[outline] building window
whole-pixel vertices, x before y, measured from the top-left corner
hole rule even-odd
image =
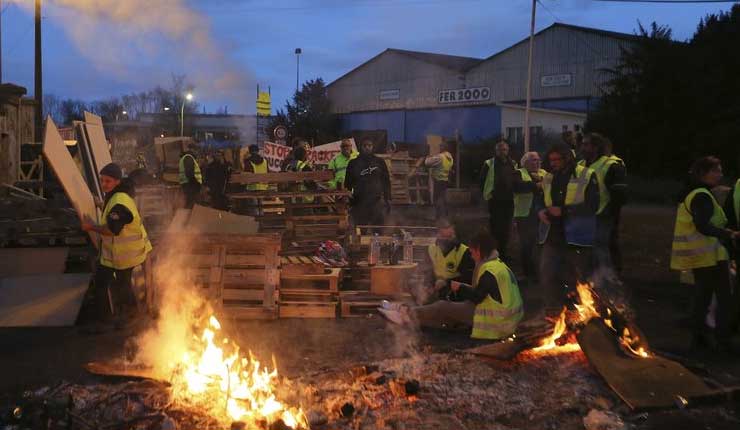
[[[523,142],[523,127],[506,127],[506,139],[510,146],[520,146]]]

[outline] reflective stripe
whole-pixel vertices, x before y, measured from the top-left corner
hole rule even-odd
[[[267,160],[263,159],[262,163],[256,164],[248,161],[252,167],[253,173],[258,174],[264,174],[268,172]],[[258,191],[266,191],[270,186],[266,183],[254,183],[246,185],[247,190]]]
[[[680,257],[686,257],[699,256],[704,254],[711,253],[715,252],[719,250],[724,247],[718,242],[706,245],[700,248],[682,249],[676,249],[672,250],[672,255]]]
[[[115,269],[126,269],[134,267],[143,263],[148,253],[152,248],[134,200],[127,193],[117,192],[109,199],[103,213],[103,219],[107,220],[108,215],[115,205],[122,205],[132,214],[133,220],[124,226],[119,235],[115,236],[102,236],[100,255],[100,264]]]
[[[583,168],[577,180],[577,187],[575,193],[573,197],[573,205],[581,203],[585,201],[585,190],[590,178],[589,169],[587,168]],[[566,196],[566,201],[568,200]]]
[[[184,184],[188,183],[188,179],[185,172],[185,158],[188,157],[192,158],[194,167],[194,177],[196,181],[200,184],[202,184],[202,175],[201,170],[199,164],[196,159],[192,154],[184,154],[179,161],[179,183]]]
[[[522,312],[523,308],[520,306],[510,309],[505,309],[501,310],[495,309],[475,308],[475,315],[486,316],[490,317],[503,318],[507,318],[515,315]]]
[[[486,160],[484,164],[489,167],[487,173],[484,183],[483,195],[485,200],[489,200],[492,198],[492,194],[494,186],[495,175],[494,174],[494,168],[495,164],[493,158]]]
[[[102,236],[102,243],[108,243],[112,244],[113,243],[122,244],[139,241],[144,238],[144,235],[139,233],[140,234],[136,234],[125,236],[115,236],[115,241],[112,236]]]
[[[674,242],[692,242],[696,241],[703,240],[707,237],[699,233],[691,233],[693,234],[685,235],[680,235],[674,236]]]
[[[441,181],[449,181],[449,174],[453,165],[453,160],[452,156],[447,152],[439,154],[441,160],[439,165],[435,166],[432,170],[432,176],[434,180]]]

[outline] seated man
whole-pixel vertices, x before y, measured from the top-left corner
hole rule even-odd
[[[437,223],[437,237],[436,242],[428,247],[425,276],[425,285],[433,284],[433,288],[419,293],[419,303],[428,304],[438,299],[459,301],[459,296],[450,290],[450,285],[452,281],[468,284],[472,284],[472,278],[475,265],[467,246],[461,243],[457,238],[455,227],[446,219],[440,219]]]
[[[463,326],[472,327],[471,337],[475,339],[503,339],[514,333],[523,315],[522,301],[516,278],[508,266],[499,258],[495,240],[488,233],[480,233],[474,237],[469,246],[470,252],[476,263],[476,268],[472,286],[455,282],[451,282],[451,290],[459,294],[464,301],[460,302],[440,301],[427,305],[409,308],[403,305],[384,301],[379,311],[392,322],[399,324],[408,324],[412,323],[425,327]]]

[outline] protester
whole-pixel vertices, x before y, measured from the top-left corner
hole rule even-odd
[[[440,300],[428,305],[412,307],[385,301],[378,310],[390,321],[401,325],[410,324],[434,328],[462,326],[472,328],[471,337],[475,339],[485,339],[489,340],[506,338],[514,333],[523,315],[523,305],[516,278],[511,270],[498,256],[495,239],[487,233],[479,233],[470,241],[469,250],[476,264],[472,286],[454,282],[450,283],[452,292],[460,295],[463,301],[459,302]]]
[[[602,135],[595,133],[589,133],[584,136],[580,147],[583,158],[578,164],[591,168],[596,173],[599,184],[600,205],[597,214],[597,232],[594,250],[596,267],[613,269],[620,273],[622,265],[618,234],[621,209],[626,201],[626,168],[623,160],[612,154],[612,146],[610,141]]]
[[[425,259],[425,284],[427,288],[416,298],[422,303],[428,303],[437,299],[454,300],[459,300],[458,295],[452,292],[450,288],[452,282],[459,282],[472,285],[472,277],[475,264],[467,246],[458,239],[455,226],[448,220],[444,218],[437,221],[437,236],[434,244],[429,245]]]
[[[728,352],[737,352],[731,342],[731,324],[733,305],[729,271],[729,255],[727,250],[731,241],[740,238],[740,232],[726,228],[728,223],[727,217],[710,190],[719,185],[722,178],[722,168],[720,160],[714,157],[708,156],[695,160],[690,169],[687,184],[679,197],[673,241],[670,267],[675,270],[691,270],[694,277],[694,306],[692,314],[693,337],[691,342],[692,348],[707,347]],[[715,328],[711,329],[705,322],[707,311],[712,299],[713,293],[716,297]]]
[[[574,291],[577,282],[588,282],[593,270],[593,262],[592,249],[595,241],[596,227],[596,215],[599,205],[599,190],[597,177],[591,169],[576,164],[569,147],[562,144],[556,144],[545,153],[550,169],[543,179],[543,192],[541,200],[536,201],[535,206],[540,222],[539,241],[542,246],[540,273],[540,281],[545,297],[545,314],[552,316],[557,315],[566,301],[567,293]]]
[[[384,160],[374,154],[374,143],[370,140],[364,140],[361,144],[359,156],[349,162],[344,184],[344,188],[352,192],[350,203],[350,212],[355,225],[384,225],[385,214],[390,212],[391,206],[391,189],[389,172]]]
[[[538,152],[528,152],[523,155],[521,162],[522,168],[518,169],[519,177],[515,177],[513,186],[514,194],[514,219],[519,239],[520,257],[522,271],[527,281],[532,282],[536,279],[538,274],[537,241],[537,235],[539,223],[537,212],[533,208],[535,198],[542,199],[542,181],[546,173],[541,167],[541,160]]]
[[[481,171],[480,184],[484,198],[488,203],[490,231],[499,245],[499,251],[502,260],[509,261],[507,252],[513,219],[514,205],[513,182],[516,174],[514,161],[509,157],[509,145],[504,139],[496,144],[494,157],[485,161]]]
[[[226,162],[223,150],[218,150],[215,154],[213,161],[206,167],[205,172],[204,183],[208,190],[210,199],[211,206],[216,209],[228,211],[228,200],[226,196],[226,190],[232,170],[230,165]]]

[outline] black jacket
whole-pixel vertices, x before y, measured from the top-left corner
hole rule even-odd
[[[353,195],[352,200],[352,206],[370,205],[375,204],[382,200],[389,202],[391,198],[391,187],[389,173],[386,164],[384,160],[374,155],[360,155],[348,163],[344,186],[348,190],[352,190]]]
[[[510,158],[502,159],[498,157],[494,157],[494,186],[491,200],[496,201],[513,201],[515,175],[518,176],[514,163]],[[482,191],[484,189],[486,177],[489,170],[488,165],[484,163],[480,176],[480,186]]]
[[[231,166],[227,163],[222,163],[217,160],[215,160],[206,167],[204,180],[205,184],[209,189],[211,193],[220,194],[224,192],[230,176],[231,174]]]

